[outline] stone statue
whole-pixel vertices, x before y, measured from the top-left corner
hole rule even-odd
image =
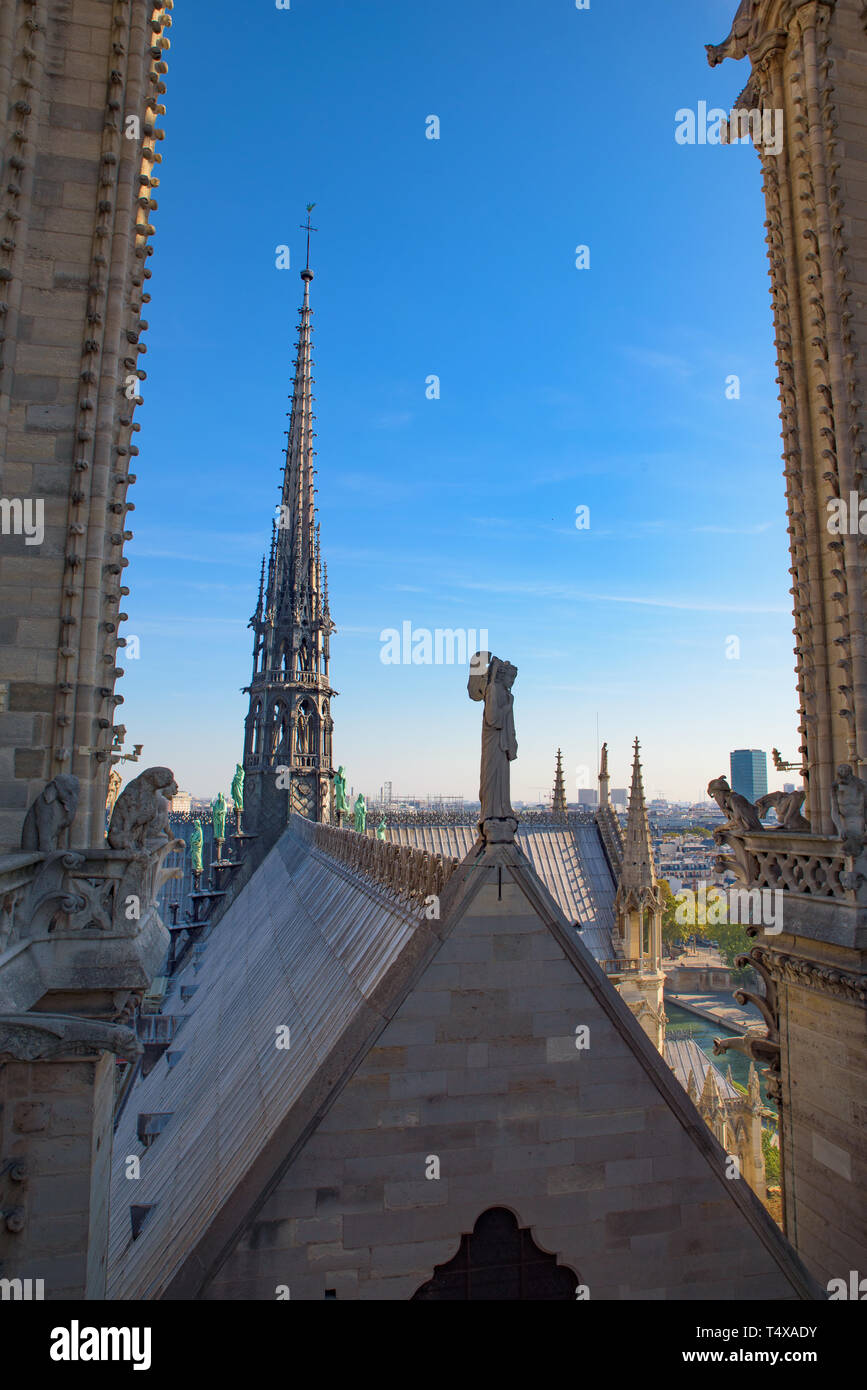
[[[334,780],[335,796],[335,809],[339,821],[341,813],[347,812],[348,808],[346,796],[346,785],[345,768],[341,765],[336,772]]]
[[[108,831],[108,842],[111,848],[150,853],[163,847],[173,839],[168,820],[170,799],[177,794],[178,788],[171,770],[164,767],[155,767],[146,770],[126,786],[119,796],[113,812]]]
[[[377,839],[384,841],[386,837],[386,821],[384,815],[376,829],[376,835]]]
[[[707,792],[716,802],[727,818],[727,824],[725,828],[742,833],[753,831],[759,831],[763,829],[754,805],[742,794],[732,791],[724,775],[708,783]]]
[[[599,779],[602,780],[608,778],[609,774],[608,767],[608,753],[607,742],[602,744],[600,764]]]
[[[225,823],[227,811],[227,801],[221,790],[211,807],[214,836],[215,840],[223,841],[225,838]]]
[[[792,831],[810,831],[810,825],[800,812],[807,792],[802,788],[793,792],[770,792],[757,799],[755,809],[760,818],[766,816],[770,808],[775,808],[778,824],[778,829]]]
[[[298,754],[306,754],[308,751],[308,735],[309,717],[303,706],[299,709],[297,719],[296,746]]]
[[[195,820],[189,843],[189,849],[191,868],[194,875],[201,874],[203,867],[203,832],[200,820]]]
[[[359,793],[354,806],[354,825],[357,832],[365,832],[366,828],[366,820],[367,810],[363,795]]]
[[[106,813],[109,819],[119,795],[122,783],[122,778],[120,773],[116,768],[112,768],[109,774],[108,788],[106,800]]]
[[[517,757],[517,744],[514,724],[512,686],[517,675],[517,668],[487,652],[478,652],[472,659],[467,692],[472,700],[484,703],[480,788],[480,808],[479,831],[486,843],[506,843],[514,841],[518,822],[510,800],[510,762]]]
[[[855,775],[850,765],[844,764],[837,767],[837,780],[833,783],[831,800],[832,820],[836,830],[843,840],[845,853],[856,858],[863,849],[867,824],[867,782]]]
[[[236,769],[231,786],[231,792],[236,812],[242,812],[244,808],[244,786],[245,774],[242,764],[237,764]]]
[[[69,774],[60,774],[47,784],[28,810],[22,827],[21,850],[48,852],[57,850],[59,837],[73,822],[78,808],[80,787],[77,777]]]
[[[236,835],[241,835],[241,819],[244,806],[244,770],[242,764],[237,764],[231,787],[234,808],[235,828]]]

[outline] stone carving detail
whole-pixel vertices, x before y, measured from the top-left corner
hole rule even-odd
[[[22,830],[21,846],[22,850],[49,852],[57,849],[60,836],[72,824],[78,808],[80,788],[78,778],[67,774],[60,774],[49,782],[30,807],[25,818]]]
[[[743,1006],[749,1003],[757,1007],[766,1025],[767,1031],[764,1035],[754,1031],[740,1037],[722,1039],[714,1037],[714,1054],[723,1055],[730,1050],[738,1051],[765,1068],[768,1097],[779,1107],[781,1099],[781,1055],[779,1035],[779,1004],[776,983],[767,963],[767,953],[760,947],[755,947],[747,954],[736,957],[737,967],[751,966],[761,978],[765,987],[764,996],[742,989],[734,991],[734,999]],[[759,929],[747,927],[748,934],[754,937]]]
[[[835,828],[842,839],[845,852],[853,858],[859,855],[864,846],[867,829],[867,782],[855,775],[848,763],[837,767],[837,778],[832,787],[832,819]]]
[[[27,1184],[30,1175],[27,1162],[24,1158],[17,1156],[4,1161],[0,1159],[0,1219],[11,1234],[20,1234],[26,1227],[27,1208],[25,1204],[27,1193]]]
[[[756,811],[760,818],[766,816],[771,807],[775,810],[778,823],[777,828],[782,830],[810,832],[810,824],[800,812],[805,798],[804,788],[792,792],[777,791],[768,793],[758,799],[755,804]]]
[[[710,66],[715,67],[728,58],[739,60],[745,56],[753,19],[757,5],[757,0],[742,0],[734,19],[729,36],[719,45],[705,44]]]
[[[514,724],[512,686],[517,675],[517,668],[487,652],[477,652],[472,659],[470,675],[468,679],[468,694],[472,700],[484,703],[480,787],[480,814],[478,827],[481,838],[488,844],[513,842],[517,828],[517,818],[511,805],[510,792],[510,764],[517,756],[517,743]]]
[[[366,875],[390,889],[398,896],[422,905],[432,896],[439,896],[459,864],[458,859],[450,859],[405,845],[387,842],[338,827],[310,822],[304,826],[304,833],[314,844],[351,868]],[[301,829],[297,820],[294,828]]]
[[[146,770],[131,782],[120,795],[113,811],[107,837],[109,845],[114,849],[152,853],[170,844],[177,849],[169,827],[169,799],[177,794],[178,788],[171,770],[164,767],[154,767]]]
[[[867,976],[853,972],[834,969],[791,954],[776,952],[763,946],[754,948],[750,955],[750,962],[756,968],[762,963],[766,972],[787,982],[820,991],[862,1006],[867,1004]]]
[[[727,818],[727,825],[723,828],[739,831],[761,830],[762,828],[755,806],[743,795],[732,790],[724,776],[720,776],[709,783],[707,789],[708,793],[716,802]]]
[[[111,1052],[123,1059],[132,1060],[143,1050],[133,1029],[115,1024],[71,1016],[21,1012],[10,1014],[0,1014],[0,1062],[11,1060],[29,1061],[50,1059],[62,1056],[94,1056],[103,1051]]]

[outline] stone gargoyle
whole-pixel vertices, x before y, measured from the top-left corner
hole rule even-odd
[[[755,809],[760,818],[765,817],[771,808],[775,809],[779,830],[809,832],[810,824],[800,812],[806,795],[805,788],[791,792],[776,791],[767,793],[756,800]]]
[[[110,848],[150,854],[164,848],[174,840],[169,825],[169,799],[177,794],[178,788],[171,770],[164,767],[154,767],[145,770],[122,791],[115,805],[109,826],[107,838]]]
[[[707,791],[727,817],[727,824],[725,829],[743,833],[762,830],[762,826],[755,806],[743,795],[732,790],[725,776],[721,776],[708,783]]]
[[[79,804],[80,786],[78,778],[69,774],[60,774],[48,783],[28,810],[22,828],[21,849],[49,853],[57,850],[60,836],[73,823]]]
[[[837,779],[832,786],[831,806],[833,825],[842,839],[845,852],[852,857],[857,857],[863,849],[867,830],[867,782],[855,775],[850,765],[844,764],[837,767]]]

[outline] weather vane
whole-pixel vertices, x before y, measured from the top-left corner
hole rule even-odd
[[[319,230],[311,225],[310,214],[317,204],[311,203],[306,206],[307,216],[307,220],[306,224],[300,224],[302,230],[306,230],[307,234],[307,246],[306,267],[309,271],[310,239],[310,233]]]

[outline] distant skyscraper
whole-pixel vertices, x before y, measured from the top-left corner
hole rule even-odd
[[[610,794],[612,803],[616,806],[621,806],[625,808],[627,804],[627,788],[622,788],[618,789],[616,788],[611,790]]]
[[[579,789],[578,799],[579,805],[597,807],[599,799],[597,789]]]
[[[767,756],[764,751],[752,749],[732,750],[730,757],[730,779],[732,790],[743,795],[754,804],[758,797],[765,795],[768,789],[767,768]]]

